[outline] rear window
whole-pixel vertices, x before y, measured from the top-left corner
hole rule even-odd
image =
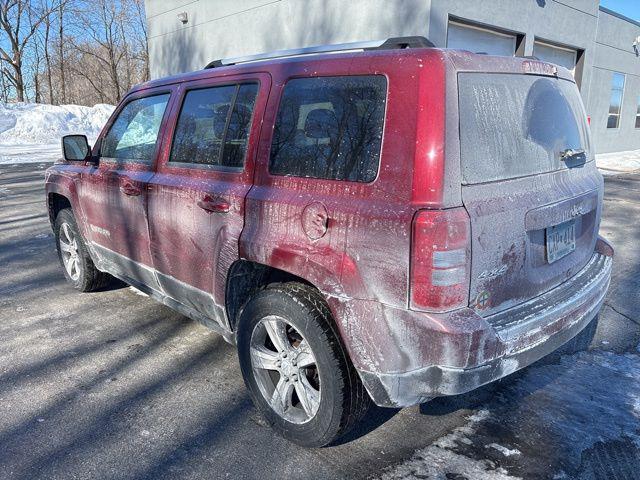
[[[285,86],[275,125],[270,158],[270,173],[277,175],[282,175],[363,182],[371,182],[376,178],[379,162],[385,109],[386,79],[383,75],[368,76],[317,77],[290,80]]]
[[[507,179],[548,172],[581,165],[592,156],[585,111],[575,83],[566,80],[528,75],[468,73],[461,73],[458,78],[459,87],[460,147],[463,182],[469,184]],[[585,150],[586,155],[578,155],[562,162],[560,154],[568,149]]]

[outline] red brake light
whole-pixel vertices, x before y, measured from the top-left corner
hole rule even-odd
[[[428,311],[445,311],[466,306],[468,302],[470,271],[470,219],[465,209],[461,207],[447,210],[421,210],[415,216],[413,222],[411,268],[410,305],[412,309]]]

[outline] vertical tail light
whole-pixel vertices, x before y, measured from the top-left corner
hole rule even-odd
[[[411,263],[410,303],[411,309],[427,311],[448,311],[468,305],[470,273],[470,219],[465,209],[461,207],[447,210],[420,210],[413,219]]]

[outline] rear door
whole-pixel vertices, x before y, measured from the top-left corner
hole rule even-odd
[[[233,262],[238,259],[238,240],[244,224],[244,199],[252,184],[255,152],[255,141],[258,137],[264,108],[270,87],[270,77],[266,73],[252,75],[201,80],[180,86],[180,99],[175,106],[171,116],[178,119],[168,134],[171,139],[163,150],[157,171],[149,184],[149,215],[152,256],[158,279],[164,292],[176,300],[223,324],[224,320],[221,307],[224,303],[226,274]]]
[[[472,263],[470,293],[470,305],[483,317],[498,312],[546,292],[571,277],[585,265],[593,253],[600,221],[603,181],[595,166],[584,108],[576,85],[571,81],[550,76],[497,73],[458,73],[462,189],[463,202],[471,218],[472,232]]]

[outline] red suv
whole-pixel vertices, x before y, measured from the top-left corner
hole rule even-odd
[[[66,278],[81,292],[103,287],[112,274],[174,309],[213,328],[238,347],[240,366],[254,404],[281,435],[304,446],[326,445],[345,433],[366,411],[371,400],[379,406],[402,407],[468,391],[509,374],[543,357],[594,325],[610,280],[613,250],[598,234],[604,182],[596,167],[583,103],[570,71],[534,59],[496,57],[430,47],[424,38],[330,47],[344,52],[323,53],[325,48],[214,62],[202,71],[152,81],[133,88],[119,105],[91,150],[82,135],[63,138],[64,158],[47,171],[46,192],[50,216]]]

